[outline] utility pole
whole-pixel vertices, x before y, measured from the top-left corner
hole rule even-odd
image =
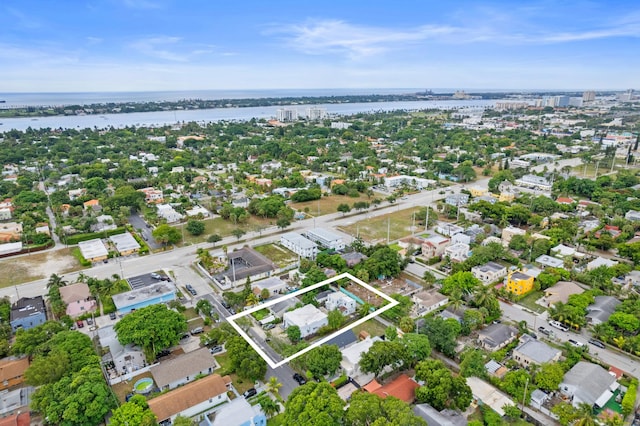
[[[426,218],[425,223],[425,232],[429,231],[428,230],[428,226],[429,216],[430,207],[428,204],[427,206]]]
[[[528,384],[529,380],[527,377],[526,381],[525,386],[522,403],[522,413],[524,413],[524,409],[527,392]]]
[[[387,244],[389,244],[390,240],[390,217],[388,218],[387,235]]]

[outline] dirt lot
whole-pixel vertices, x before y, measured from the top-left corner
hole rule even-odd
[[[6,287],[31,281],[46,278],[55,272],[58,275],[83,269],[71,254],[71,250],[67,248],[61,248],[61,249],[14,257],[7,258],[0,260],[0,287]]]

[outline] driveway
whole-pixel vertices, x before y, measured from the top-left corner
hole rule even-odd
[[[158,244],[152,236],[152,232],[153,228],[148,225],[146,221],[136,212],[129,216],[129,222],[133,227],[134,229],[139,230],[140,234],[146,242],[150,249],[153,250],[161,249],[162,245]]]

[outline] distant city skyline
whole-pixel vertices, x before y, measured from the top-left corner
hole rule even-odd
[[[624,90],[638,86],[640,39],[640,3],[629,1],[470,1],[445,2],[400,0],[302,2],[287,1],[269,2],[250,1],[228,2],[160,0],[89,0],[77,2],[52,2],[45,0],[4,1],[0,9],[0,92],[81,92],[274,89],[352,89],[421,87],[425,89],[447,88],[497,90]]]

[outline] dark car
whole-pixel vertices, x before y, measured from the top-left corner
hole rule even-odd
[[[604,343],[596,339],[590,339],[588,342],[593,345],[600,348],[605,349],[605,347],[606,347]]]
[[[210,353],[213,354],[218,353],[223,351],[223,350],[222,346],[212,346],[214,347],[210,348]]]
[[[229,309],[230,308],[230,304],[224,300],[221,303],[221,304],[225,309]]]
[[[306,383],[306,379],[301,375],[297,373],[296,372],[293,376],[293,378],[299,385],[303,385]]]
[[[243,393],[243,397],[245,398],[249,398],[256,395],[257,393],[257,392],[255,388],[250,388],[252,389],[249,389]]]
[[[160,351],[157,355],[157,358],[159,358],[167,356],[171,354],[171,352],[170,351],[165,349],[165,350]]]
[[[109,315],[109,318],[112,320],[116,320],[117,317],[115,312],[111,312]]]

